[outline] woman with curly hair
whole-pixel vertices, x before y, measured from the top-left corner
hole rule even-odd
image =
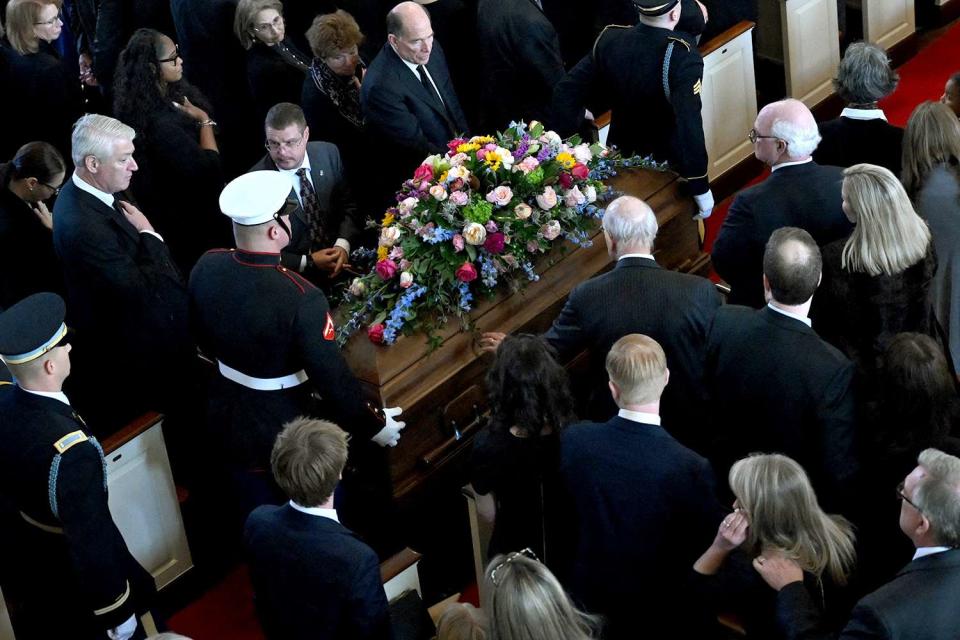
[[[8,111],[8,122],[17,122],[16,127],[6,127],[3,154],[11,153],[27,142],[41,140],[52,143],[65,157],[69,157],[71,127],[83,112],[83,100],[77,71],[67,68],[53,44],[61,35],[63,24],[60,0],[12,0],[6,7],[6,46],[10,48],[7,57],[10,81],[4,88],[8,99],[4,101],[6,108],[15,110],[11,115]]]
[[[218,198],[224,183],[217,143],[214,133],[216,122],[211,118],[207,101],[183,76],[183,64],[177,45],[166,35],[151,29],[138,29],[120,54],[114,80],[114,115],[137,132],[135,158],[139,167],[131,186],[138,203],[164,237],[178,266],[187,273],[203,251],[230,243],[229,228],[219,209]]]
[[[522,334],[506,337],[500,345],[486,380],[491,410],[489,423],[476,437],[473,448],[471,481],[487,516],[496,521],[490,543],[490,554],[530,547],[546,560],[550,559],[546,530],[553,530],[546,522],[554,511],[551,507],[559,462],[559,433],[575,419],[567,374],[554,358],[553,349],[539,336]]]
[[[729,485],[735,498],[734,511],[724,518],[711,545],[695,563],[693,569],[699,575],[704,588],[716,592],[714,598],[719,609],[736,613],[743,622],[748,636],[769,639],[782,637],[776,626],[777,596],[763,586],[764,564],[792,561],[802,575],[801,589],[805,584],[830,619],[838,627],[846,618],[852,598],[838,589],[847,584],[856,561],[853,527],[843,516],[826,514],[821,508],[805,471],[796,461],[779,454],[754,454],[735,463],[728,474]]]

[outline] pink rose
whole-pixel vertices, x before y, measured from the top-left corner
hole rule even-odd
[[[498,186],[486,195],[486,201],[502,207],[508,205],[513,197],[513,193],[509,186]]]
[[[575,207],[583,204],[586,200],[585,196],[576,185],[570,190],[568,191],[564,198],[565,205],[569,207]]]
[[[582,180],[588,179],[589,172],[589,168],[585,165],[581,163],[576,163],[571,170],[572,175],[576,178]]]
[[[390,251],[388,255],[388,258],[395,261],[403,258],[403,249],[399,245],[395,245]]]
[[[452,239],[452,243],[456,252],[461,252],[464,248],[465,241],[462,235],[458,233],[454,235]]]
[[[539,207],[543,209],[550,209],[557,205],[557,195],[553,188],[549,186],[546,186],[542,194],[536,196],[536,200]]]
[[[531,253],[535,253],[539,251],[540,247],[539,243],[535,240],[529,240],[526,246],[526,250]]]
[[[462,282],[469,283],[477,278],[477,271],[473,264],[467,261],[462,264],[456,271],[455,275],[458,280]]]
[[[414,279],[413,275],[407,271],[403,271],[400,276],[399,284],[402,288],[406,289],[410,287],[413,283]]]
[[[397,265],[393,260],[385,259],[377,262],[375,268],[377,275],[383,280],[388,280],[395,276],[398,269]]]
[[[552,241],[560,235],[561,231],[561,227],[559,221],[553,220],[541,227],[541,232],[546,240]]]
[[[495,232],[487,236],[483,246],[486,250],[492,254],[499,254],[503,252],[505,244],[505,235],[500,232]]]
[[[367,333],[369,340],[375,344],[382,344],[383,342],[384,325],[382,323],[378,323],[368,327]]]
[[[401,271],[405,271],[409,270],[411,266],[411,262],[405,258],[400,260],[399,264],[399,268]]]
[[[469,200],[469,196],[465,192],[461,191],[455,191],[450,194],[449,201],[458,206],[463,206],[467,204]]]
[[[499,230],[496,222],[492,220],[488,220],[485,224],[485,228],[488,233],[493,233]]]
[[[468,140],[461,138],[457,138],[450,141],[447,145],[450,153],[455,154],[457,149],[460,145],[468,143]]]
[[[520,170],[524,174],[528,174],[539,166],[539,161],[533,156],[528,156],[522,160],[519,164],[515,165],[515,170]]]

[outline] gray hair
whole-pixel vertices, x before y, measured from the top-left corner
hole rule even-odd
[[[71,141],[72,153],[72,160],[76,166],[83,166],[84,160],[87,156],[93,156],[102,161],[112,155],[114,143],[118,140],[134,140],[136,133],[134,129],[118,120],[107,116],[96,114],[85,114],[74,124]]]
[[[960,547],[960,459],[933,448],[929,448],[919,453],[918,462],[926,473],[914,491],[912,498],[917,507],[928,520],[939,544],[954,548]]]
[[[838,68],[837,77],[832,81],[839,96],[848,104],[868,104],[878,101],[893,92],[899,82],[899,76],[891,67],[885,51],[874,43],[858,42],[849,46]]]
[[[815,122],[812,127],[807,127],[782,119],[776,119],[771,128],[771,135],[787,143],[787,156],[796,159],[812,155],[822,138]]]
[[[632,196],[621,196],[609,204],[606,209],[602,220],[603,226],[612,239],[621,244],[634,245],[641,245],[652,249],[658,229],[658,225],[655,214],[649,206],[641,200]]]

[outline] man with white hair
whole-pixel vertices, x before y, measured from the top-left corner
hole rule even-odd
[[[901,505],[899,517],[900,530],[912,541],[916,549],[913,559],[890,582],[861,599],[853,609],[850,620],[840,635],[839,640],[873,638],[879,640],[901,638],[915,640],[954,640],[960,630],[960,607],[956,606],[960,591],[960,459],[931,447],[920,453],[917,466],[896,489]],[[824,631],[820,623],[822,614],[814,596],[803,586],[803,572],[795,562],[778,556],[772,557],[761,556],[754,561],[754,566],[771,587],[777,590],[778,620],[787,639],[824,640],[838,636]],[[885,491],[887,487],[877,487],[872,490]]]
[[[604,380],[604,360],[609,349],[619,338],[630,333],[642,333],[656,340],[666,352],[671,369],[671,383],[663,397],[665,428],[687,446],[697,448],[702,442],[698,429],[702,422],[704,356],[707,332],[716,310],[720,305],[720,297],[708,279],[661,268],[653,258],[653,247],[658,228],[655,212],[644,202],[632,196],[621,196],[609,204],[603,219],[604,236],[609,255],[617,261],[613,269],[574,288],[561,312],[544,336],[557,350],[561,360],[569,359],[589,348],[592,378],[596,382],[590,402],[590,417],[598,420],[615,410]],[[484,335],[483,346],[496,347],[502,334]]]
[[[127,190],[137,165],[133,155],[135,130],[116,119],[89,113],[75,123],[72,136],[72,159],[77,169],[64,185],[54,207],[53,245],[64,267],[70,325],[76,330],[77,368],[85,388],[77,389],[79,408],[105,428],[117,428],[146,409],[165,410],[174,397],[183,393],[182,383],[176,391],[171,381],[182,378],[184,365],[194,360],[187,323],[187,295],[183,280],[172,260],[168,247],[146,216],[121,193]],[[116,374],[116,363],[122,361],[125,373],[121,377]]]
[[[729,302],[757,308],[763,306],[762,267],[764,247],[772,232],[784,226],[799,227],[809,232],[819,246],[847,236],[853,227],[841,209],[842,168],[819,165],[811,159],[820,139],[817,124],[810,110],[800,100],[788,99],[767,105],[759,113],[747,138],[753,143],[755,157],[771,168],[771,175],[764,181],[737,194],[713,246],[711,257],[715,270],[731,287]]]

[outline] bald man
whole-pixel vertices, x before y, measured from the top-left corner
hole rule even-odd
[[[843,213],[841,192],[842,168],[819,165],[811,159],[820,139],[817,124],[810,110],[801,101],[789,99],[767,105],[759,113],[748,137],[753,144],[755,157],[771,168],[771,176],[764,181],[739,193],[731,206],[714,244],[711,257],[715,270],[731,287],[729,302],[759,308],[764,304],[762,284],[762,259],[765,244],[774,230],[789,225],[807,230],[819,246],[844,237],[852,231],[852,225]]]

